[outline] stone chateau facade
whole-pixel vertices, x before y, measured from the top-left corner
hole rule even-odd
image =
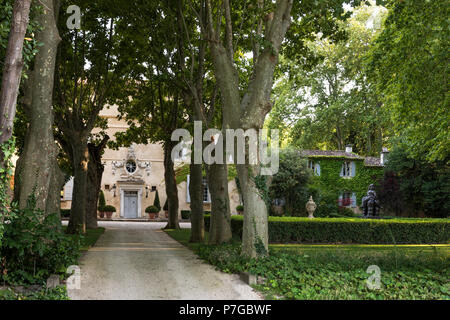
[[[114,206],[116,211],[111,218],[141,219],[149,217],[145,212],[145,208],[153,204],[157,189],[162,208],[166,200],[163,159],[164,159],[162,144],[134,144],[128,148],[119,148],[119,150],[105,149],[102,159],[105,168],[102,178],[101,187],[105,196],[106,204]],[[101,111],[100,115],[108,120],[107,134],[114,140],[114,134],[121,131],[125,131],[128,127],[126,121],[117,119],[118,113],[117,106],[112,106]],[[178,184],[179,214],[181,219],[181,210],[190,210],[190,200],[188,190],[189,176],[187,180]],[[73,178],[66,183],[61,194],[61,209],[70,209],[71,205],[73,185]],[[232,179],[229,183],[230,204],[231,212],[235,213],[236,206],[240,203],[236,183]],[[205,183],[204,194],[204,209],[210,211],[210,197],[207,185]],[[182,165],[181,161],[175,163],[176,168]],[[160,211],[159,217],[164,218],[164,212]]]

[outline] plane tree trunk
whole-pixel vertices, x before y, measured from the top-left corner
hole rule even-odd
[[[194,158],[192,156],[192,162],[190,165],[190,174],[189,185],[190,203],[191,213],[190,217],[191,221],[191,231],[190,242],[202,242],[204,239],[204,221],[203,198],[203,179],[202,164],[193,164]]]
[[[231,226],[231,221],[230,206],[228,194],[228,189],[227,164],[213,164],[208,166],[208,184],[211,196],[211,218],[210,223],[209,238],[208,240],[210,244],[219,244],[230,241],[232,237]]]
[[[37,22],[44,29],[36,33],[36,41],[43,43],[35,57],[34,68],[30,73],[29,83],[25,89],[25,94],[29,99],[24,107],[28,117],[29,123],[25,139],[24,149],[21,155],[20,166],[16,177],[19,182],[15,191],[16,198],[21,208],[26,207],[28,198],[34,194],[36,201],[36,207],[43,210],[47,210],[47,206],[54,207],[54,199],[59,197],[60,190],[57,185],[52,185],[53,181],[60,180],[60,177],[53,177],[54,174],[61,175],[55,167],[57,166],[56,157],[58,152],[53,133],[53,119],[52,98],[55,64],[57,48],[60,39],[55,21],[54,10],[54,4],[58,1],[48,0],[41,0],[42,5],[50,10],[44,10],[37,18]]]
[[[174,167],[174,164],[171,158],[171,152],[174,145],[173,141],[166,141],[164,144],[164,167],[165,171],[164,173],[167,199],[168,203],[168,209],[169,213],[168,222],[164,229],[180,229],[179,223],[178,214],[179,205],[178,192]]]
[[[0,145],[11,138],[13,129],[13,123],[16,111],[16,105],[20,82],[23,65],[23,57],[22,55],[24,39],[29,20],[29,16],[31,0],[17,0],[14,2],[13,15],[11,25],[11,30],[9,36],[3,70],[0,97]],[[3,166],[3,156],[0,152],[0,166]]]
[[[260,42],[254,42],[253,59],[253,72],[247,85],[244,89],[239,80],[239,72],[234,63],[233,37],[231,8],[228,0],[219,3],[224,9],[213,10],[210,0],[206,0],[207,22],[207,28],[204,32],[212,55],[214,73],[221,95],[224,129],[262,129],[265,117],[272,107],[270,99],[273,83],[274,72],[282,42],[290,24],[293,0],[278,0],[271,13],[265,16],[260,16],[255,38],[262,37],[266,43],[270,44],[261,49]],[[252,257],[260,257],[268,254],[268,227],[267,220],[268,210],[260,184],[256,185],[257,181],[262,181],[260,174],[260,161],[259,156],[256,164],[237,164],[237,170],[244,200],[243,254]],[[224,26],[215,27],[215,17],[212,16],[218,12],[225,17],[218,17],[218,21],[224,21]],[[264,1],[258,1],[257,6],[263,9]],[[222,36],[221,32],[225,32],[225,37]],[[264,32],[262,26],[265,22]]]
[[[71,144],[73,157],[72,162],[74,173],[74,180],[73,195],[71,205],[71,213],[67,230],[68,233],[86,233],[86,207],[87,199],[88,177],[89,156],[89,152],[87,143],[87,139],[79,136],[74,136]]]
[[[90,143],[88,145],[89,157],[88,172],[86,194],[86,229],[94,229],[98,227],[97,218],[97,214],[98,198],[101,187],[101,183],[102,177],[104,170],[104,166],[101,161],[102,152],[106,146],[107,141],[109,140],[109,136],[105,136],[105,138],[97,145]]]

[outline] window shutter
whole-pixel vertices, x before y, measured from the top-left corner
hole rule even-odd
[[[355,207],[357,206],[356,193],[352,193],[351,199],[352,203],[351,202],[351,207]]]
[[[189,187],[190,179],[190,175],[188,174],[187,176],[186,193],[187,191],[186,196],[186,202],[189,203],[190,203],[190,196]]]
[[[64,188],[64,200],[72,200],[73,187],[74,181],[72,176],[69,181],[66,184]]]
[[[316,163],[316,172],[317,176],[320,176],[321,172],[320,171],[320,164],[318,163]]]
[[[207,203],[211,203],[211,196],[209,191],[209,187],[207,183],[207,200],[208,198]]]
[[[338,201],[338,205],[341,206],[343,201],[343,193],[340,193],[339,196]]]
[[[345,162],[343,162],[341,167],[340,176],[341,177],[345,176],[344,175],[344,172]]]
[[[351,162],[351,176],[354,177],[355,177],[356,173],[356,167],[355,162]]]

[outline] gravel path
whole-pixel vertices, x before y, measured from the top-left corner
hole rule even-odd
[[[174,240],[161,230],[165,223],[135,222],[99,222],[100,226],[105,227],[106,231],[92,248],[80,259],[81,277],[81,288],[77,290],[68,290],[69,296],[73,300],[100,299],[135,299],[139,300],[156,299],[205,299],[209,300],[222,299],[261,299],[260,295],[255,292],[252,288],[241,281],[237,275],[229,275],[216,270],[211,266],[203,262],[193,253],[188,249]],[[182,223],[181,227],[188,228],[189,224]]]

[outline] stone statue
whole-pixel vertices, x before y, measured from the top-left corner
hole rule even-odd
[[[364,218],[375,217],[379,216],[380,205],[376,195],[375,188],[373,184],[370,184],[368,190],[367,195],[362,198],[362,203]]]
[[[308,213],[308,218],[314,218],[313,214],[317,207],[311,195],[310,198],[308,202],[306,204],[306,209]]]

